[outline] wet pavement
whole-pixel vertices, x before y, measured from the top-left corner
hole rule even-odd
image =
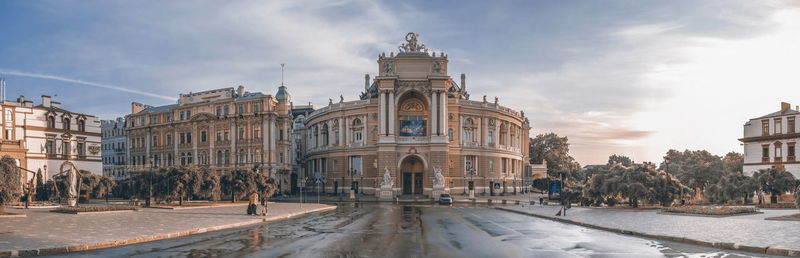
[[[61,255],[77,257],[199,257],[213,256],[236,257],[728,257],[759,256],[755,254],[738,253],[725,250],[645,239],[571,225],[498,210],[482,206],[465,205],[452,207],[433,205],[398,205],[386,203],[361,204],[347,202],[334,211],[309,215],[295,219],[141,244]]]

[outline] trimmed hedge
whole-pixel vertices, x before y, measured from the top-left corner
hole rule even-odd
[[[756,208],[743,206],[680,206],[678,207],[666,207],[662,208],[662,212],[679,213],[689,214],[708,215],[731,215],[742,214],[755,213],[759,211]]]

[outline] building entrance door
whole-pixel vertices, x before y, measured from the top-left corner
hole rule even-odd
[[[420,158],[416,156],[410,156],[405,158],[401,164],[401,168],[400,168],[402,179],[402,194],[407,195],[418,194],[422,194],[423,192],[424,173],[423,172],[424,168],[424,164]]]
[[[413,173],[407,172],[403,172],[403,195],[412,194],[412,182]]]

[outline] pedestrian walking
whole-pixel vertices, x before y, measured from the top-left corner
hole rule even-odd
[[[539,201],[540,206],[544,206],[543,205],[544,198],[540,196]]]
[[[248,199],[249,199],[247,211],[248,216],[249,215],[259,215],[256,213],[257,207],[257,206],[259,203],[259,198],[258,193],[255,192],[251,194]]]

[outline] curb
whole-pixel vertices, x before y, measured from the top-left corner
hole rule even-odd
[[[141,237],[130,239],[84,245],[79,245],[38,249],[4,251],[0,252],[0,257],[19,257],[26,256],[49,255],[83,251],[115,247],[134,244],[180,237],[209,232],[239,227],[266,222],[272,222],[309,214],[313,213],[330,211],[336,209],[336,206],[325,207],[282,215],[269,218],[255,219],[249,221],[219,226],[203,228],[180,232],[157,235]]]
[[[754,253],[760,253],[774,255],[800,257],[800,250],[793,250],[780,248],[766,247],[758,247],[742,245],[730,242],[710,242],[682,237],[662,235],[645,233],[607,227],[560,218],[556,218],[538,214],[531,213],[500,207],[494,207],[496,209],[519,214],[570,224],[616,233],[654,239],[674,242],[678,242],[702,246],[724,249],[747,252]]]

